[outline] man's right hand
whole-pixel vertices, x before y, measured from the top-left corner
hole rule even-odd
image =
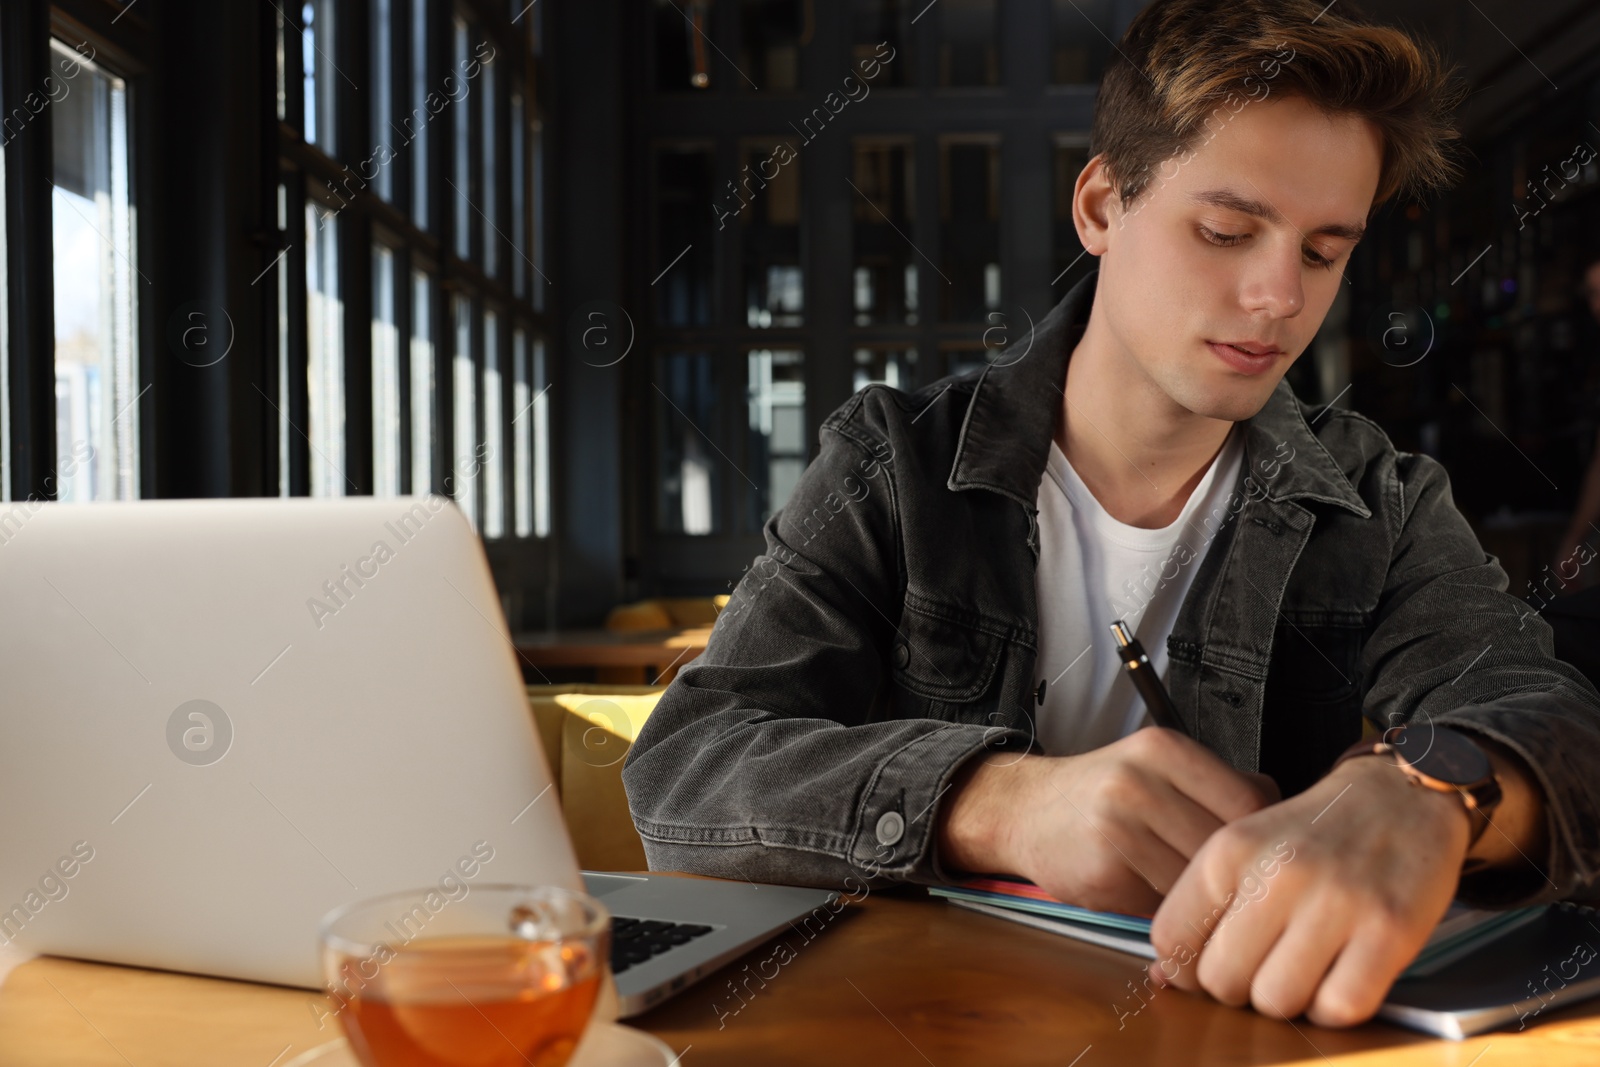
[[[962,768],[939,810],[937,834],[940,862],[945,870],[1006,874],[1028,878],[1051,896],[1084,908],[1151,916],[1199,848],[1220,826],[1279,801],[1279,791],[1270,777],[1237,772],[1207,748],[1177,732],[1151,726],[1091,752],[1067,757],[988,755]]]

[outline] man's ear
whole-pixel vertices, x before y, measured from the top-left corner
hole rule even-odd
[[[1104,255],[1109,245],[1112,227],[1118,224],[1121,203],[1105,165],[1104,154],[1093,157],[1079,174],[1075,186],[1072,204],[1074,224],[1081,244],[1088,254],[1098,257]]]

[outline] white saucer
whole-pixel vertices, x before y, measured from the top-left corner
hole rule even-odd
[[[667,1045],[648,1033],[617,1024],[603,1024],[597,1022],[590,1027],[567,1067],[674,1067],[678,1056]],[[308,1050],[285,1063],[281,1067],[362,1067],[343,1037]]]

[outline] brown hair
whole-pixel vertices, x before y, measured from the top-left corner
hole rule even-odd
[[[1091,133],[1090,154],[1104,154],[1108,175],[1126,205],[1147,190],[1158,166],[1210,140],[1244,106],[1274,94],[1299,96],[1327,113],[1352,113],[1371,121],[1381,132],[1385,148],[1375,206],[1398,194],[1419,198],[1452,184],[1460,170],[1451,152],[1459,136],[1451,116],[1466,93],[1433,47],[1398,29],[1377,25],[1350,11],[1349,0],[1325,7],[1317,0],[1156,0],[1132,21],[1102,79]]]

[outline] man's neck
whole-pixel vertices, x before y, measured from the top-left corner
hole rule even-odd
[[[1100,317],[1093,314],[1068,363],[1062,409],[1054,440],[1100,505],[1116,520],[1140,528],[1161,528],[1175,521],[1223,444],[1234,423],[1198,415],[1180,406],[1149,378],[1135,360],[1107,332]]]

